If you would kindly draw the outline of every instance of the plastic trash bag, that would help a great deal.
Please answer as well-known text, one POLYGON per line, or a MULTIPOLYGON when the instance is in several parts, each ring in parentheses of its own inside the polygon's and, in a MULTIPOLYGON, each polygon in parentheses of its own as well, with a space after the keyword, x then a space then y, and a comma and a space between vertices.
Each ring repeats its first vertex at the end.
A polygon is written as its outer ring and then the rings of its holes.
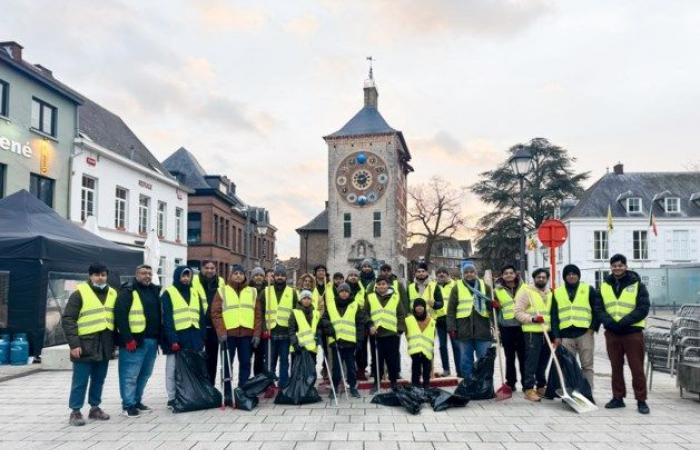
POLYGON ((276 377, 273 373, 265 372, 252 377, 242 385, 236 388, 233 394, 236 408, 247 411, 251 411, 257 406, 259 401, 258 396, 274 384, 276 377))
POLYGON ((274 401, 275 404, 280 404, 297 405, 321 402, 322 400, 315 387, 316 377, 317 379, 315 361, 310 352, 303 350, 300 354, 294 357, 291 368, 291 374, 289 383, 287 387, 278 393, 274 401))
POLYGON ((176 353, 175 380, 175 387, 176 391, 173 407, 174 412, 184 412, 215 408, 220 406, 222 402, 222 395, 210 382, 206 365, 206 355, 197 351, 185 349, 176 353))
POLYGON ((428 401, 436 412, 445 410, 452 407, 464 407, 469 403, 469 399, 460 396, 438 388, 432 388, 425 391, 428 401))
POLYGON ((411 387, 405 388, 401 386, 397 386, 394 390, 397 398, 401 405, 405 409, 411 414, 415 415, 419 413, 422 407, 424 400, 424 394, 420 388, 415 388, 411 387))
POLYGON ((241 410, 248 411, 252 411, 258 404, 259 400, 257 396, 248 396, 243 389, 239 388, 234 389, 234 396, 235 404, 236 408, 241 410))
POLYGON ((371 403, 380 405, 393 407, 397 407, 402 406, 395 392, 391 391, 391 392, 377 394, 372 397, 371 403))
POLYGON ((495 398, 495 394, 493 381, 494 367, 496 352, 495 348, 491 347, 483 357, 478 359, 475 364, 470 380, 463 379, 455 390, 455 395, 470 400, 482 400, 495 398))
MULTIPOLYGON (((572 390, 576 390, 592 402, 594 402, 591 388, 583 373, 575 355, 562 346, 558 346, 556 350, 556 355, 561 366, 562 371, 567 389, 570 394, 572 390)), ((553 361, 548 376, 548 382, 544 398, 553 399, 557 397, 556 391, 561 388, 559 377, 553 361)))

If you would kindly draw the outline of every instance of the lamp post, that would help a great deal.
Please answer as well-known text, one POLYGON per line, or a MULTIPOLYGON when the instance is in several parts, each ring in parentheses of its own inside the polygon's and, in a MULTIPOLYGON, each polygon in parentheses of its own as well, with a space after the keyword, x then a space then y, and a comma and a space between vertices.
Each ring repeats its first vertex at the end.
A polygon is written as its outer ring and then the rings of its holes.
POLYGON ((519 267, 521 274, 525 272, 525 252, 526 251, 525 242, 524 205, 524 182, 525 178, 532 168, 532 154, 529 148, 523 145, 519 145, 509 160, 509 164, 514 174, 518 177, 519 185, 520 221, 520 256, 519 267))

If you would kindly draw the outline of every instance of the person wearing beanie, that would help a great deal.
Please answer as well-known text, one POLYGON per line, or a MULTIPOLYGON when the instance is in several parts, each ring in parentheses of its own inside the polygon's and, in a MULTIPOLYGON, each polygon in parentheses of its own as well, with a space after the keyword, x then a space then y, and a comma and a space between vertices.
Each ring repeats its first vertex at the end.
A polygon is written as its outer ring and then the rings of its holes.
MULTIPOLYGON (((358 336, 358 340, 355 347, 355 354, 357 371, 356 378, 362 381, 367 381, 366 369, 368 365, 368 352, 367 347, 369 343, 369 339, 367 331, 365 327, 362 333, 358 336)), ((351 291, 351 297, 363 311, 366 317, 365 291, 360 280, 360 272, 355 269, 351 269, 347 272, 346 283, 351 291)))
POLYGON ((166 356, 166 388, 168 400, 167 406, 171 408, 175 400, 175 354, 183 349, 201 351, 204 346, 204 337, 206 333, 206 321, 203 300, 191 286, 191 282, 193 274, 191 268, 184 266, 177 266, 174 271, 172 285, 166 288, 161 295, 163 330, 162 350, 166 356))
MULTIPOLYGON (((400 301, 403 306, 404 313, 412 310, 409 302, 406 288, 404 283, 400 282, 397 276, 393 272, 392 266, 386 262, 380 266, 380 275, 385 277, 390 281, 390 286, 394 292, 398 292, 400 301)), ((398 364, 398 378, 401 378, 401 360, 399 357, 398 364)), ((368 289, 369 293, 375 290, 374 285, 368 289)))
POLYGON ((436 321, 429 316, 426 302, 423 298, 418 298, 413 301, 413 307, 412 314, 406 317, 406 337, 408 349, 408 353, 411 357, 412 361, 412 376, 411 381, 413 386, 422 387, 426 389, 430 387, 430 383, 431 369, 434 351, 434 346, 436 331, 436 321))
POLYGON ((376 278, 371 259, 364 259, 361 263, 359 276, 363 289, 367 291, 372 283, 373 284, 376 278))
POLYGON ((581 273, 579 267, 571 264, 564 267, 562 274, 564 284, 556 288, 553 293, 551 321, 553 337, 574 355, 578 355, 584 376, 593 390, 594 384, 594 332, 598 332, 599 324, 593 312, 597 296, 596 290, 586 283, 581 281, 581 273))
POLYGON ((297 306, 292 312, 289 318, 288 327, 288 337, 291 348, 292 358, 300 355, 302 351, 308 351, 312 356, 315 362, 320 338, 321 327, 319 325, 321 318, 320 314, 314 308, 312 302, 312 292, 308 290, 302 290, 299 294, 297 306))
MULTIPOLYGON (((433 307, 428 309, 430 315, 436 322, 436 327, 439 344, 439 349, 442 366, 442 377, 446 377, 450 376, 450 365, 448 349, 447 313, 450 295, 455 282, 450 277, 448 269, 444 267, 439 267, 436 273, 437 280, 434 286, 433 294, 434 302, 433 307)), ((459 353, 455 342, 450 338, 456 371, 459 372, 459 353)))
POLYGON ((522 383, 526 399, 538 403, 544 395, 546 390, 546 369, 551 353, 544 337, 545 332, 551 334, 552 293, 548 286, 549 276, 547 270, 540 268, 533 271, 532 276, 534 281, 533 285, 518 292, 515 299, 515 316, 522 325, 526 346, 527 344, 525 370, 522 376, 522 383))
MULTIPOLYGON (((328 270, 326 266, 322 264, 318 264, 314 268, 313 272, 315 279, 314 287, 312 291, 312 299, 318 312, 323 316, 327 301, 333 301, 333 284, 329 277, 328 270)), ((333 369, 326 366, 326 362, 325 359, 322 363, 322 368, 321 372, 324 384, 330 382, 329 375, 333 369)), ((325 352, 328 353, 328 345, 325 334, 323 335, 321 344, 325 352)), ((328 364, 333 364, 329 359, 328 364)))
POLYGON ((192 288, 196 291, 203 303, 205 312, 206 331, 205 338, 205 350, 207 357, 207 370, 210 382, 214 384, 216 380, 219 348, 219 344, 215 329, 213 328, 210 317, 210 307, 217 290, 223 287, 226 283, 223 277, 217 275, 217 262, 205 259, 202 264, 200 272, 193 275, 192 282, 192 288))
POLYGON ((272 343, 270 365, 273 372, 277 372, 277 364, 279 359, 278 388, 285 388, 289 380, 289 350, 290 346, 289 331, 289 321, 298 299, 297 293, 293 287, 287 285, 286 268, 279 266, 274 269, 274 282, 265 288, 265 323, 266 329, 270 330, 272 343))
MULTIPOLYGON (((265 372, 267 368, 267 361, 269 357, 269 346, 270 334, 266 327, 263 319, 261 326, 260 345, 254 349, 253 355, 254 359, 253 366, 253 374, 258 375, 265 372)), ((251 279, 249 283, 250 287, 255 288, 257 295, 256 302, 258 303, 264 317, 265 311, 265 307, 264 291, 267 285, 264 269, 258 266, 251 270, 251 279)), ((259 306, 256 304, 256 308, 259 306)))
MULTIPOLYGON (((349 386, 350 394, 355 398, 359 398, 360 394, 357 390, 357 373, 355 361, 355 355, 357 344, 363 341, 367 319, 364 309, 352 296, 352 288, 346 283, 342 283, 337 288, 337 298, 332 302, 327 303, 327 308, 323 320, 326 326, 329 349, 332 356, 332 382, 335 388, 335 392, 338 392, 341 380, 341 363, 345 366, 345 374, 349 386)), ((331 397, 334 391, 331 390, 331 397)))
POLYGON ((476 268, 473 262, 468 261, 463 264, 462 271, 463 278, 453 286, 448 302, 447 321, 447 328, 452 342, 457 345, 460 365, 457 369, 458 376, 470 381, 475 361, 485 356, 492 342, 490 289, 477 275, 476 268))
POLYGON ((495 296, 494 307, 497 311, 500 336, 504 350, 506 365, 506 383, 512 391, 516 390, 517 375, 516 364, 517 359, 522 385, 522 376, 525 372, 526 348, 524 336, 520 322, 515 318, 515 299, 522 289, 527 289, 527 284, 523 282, 512 263, 501 267, 501 276, 496 280, 494 292, 495 296))

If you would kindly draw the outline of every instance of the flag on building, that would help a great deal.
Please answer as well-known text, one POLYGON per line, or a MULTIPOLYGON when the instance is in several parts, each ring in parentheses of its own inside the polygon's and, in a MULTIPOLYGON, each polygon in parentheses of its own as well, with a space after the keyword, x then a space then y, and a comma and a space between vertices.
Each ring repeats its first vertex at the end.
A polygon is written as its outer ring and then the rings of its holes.
POLYGON ((657 228, 656 219, 652 209, 650 207, 650 210, 649 227, 653 229, 652 230, 655 236, 658 236, 658 232, 657 228))
POLYGON ((611 207, 610 203, 608 207, 607 218, 607 225, 608 231, 609 233, 613 231, 614 228, 613 219, 611 208, 611 207))

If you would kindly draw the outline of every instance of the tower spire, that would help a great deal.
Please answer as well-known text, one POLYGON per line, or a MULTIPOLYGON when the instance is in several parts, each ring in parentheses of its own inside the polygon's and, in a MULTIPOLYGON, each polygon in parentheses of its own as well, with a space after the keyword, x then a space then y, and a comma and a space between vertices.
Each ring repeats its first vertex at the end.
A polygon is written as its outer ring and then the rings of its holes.
POLYGON ((373 63, 374 59, 373 56, 367 56, 365 60, 369 61, 369 72, 368 79, 365 80, 364 85, 364 102, 365 106, 377 108, 378 93, 373 76, 373 63))

